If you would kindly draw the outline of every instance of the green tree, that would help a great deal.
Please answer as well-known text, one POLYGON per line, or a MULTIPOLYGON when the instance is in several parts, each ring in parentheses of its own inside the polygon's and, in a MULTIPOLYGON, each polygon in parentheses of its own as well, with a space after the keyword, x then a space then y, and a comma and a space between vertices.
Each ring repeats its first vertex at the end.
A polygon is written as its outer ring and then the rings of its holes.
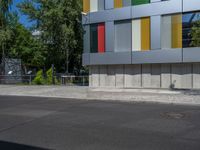
POLYGON ((0 0, 0 27, 3 28, 6 24, 6 19, 9 13, 9 9, 12 3, 12 0, 0 0))
POLYGON ((192 23, 191 33, 190 31, 191 41, 190 46, 195 47, 200 47, 200 20, 198 20, 192 23))
POLYGON ((6 54, 6 57, 10 58, 14 58, 21 59, 23 64, 24 64, 24 67, 31 66, 36 66, 40 69, 43 65, 44 67, 45 55, 45 50, 42 42, 33 36, 32 37, 32 32, 26 29, 23 25, 19 23, 19 19, 17 14, 15 13, 10 13, 8 17, 7 18, 7 30, 2 30, 2 33, 0 30, 0 39, 0 43, 6 43, 6 50, 4 50, 6 54))
POLYGON ((35 29, 41 32, 41 39, 46 48, 47 53, 46 60, 46 67, 50 67, 51 64, 54 64, 58 71, 73 72, 74 68, 80 70, 81 64, 81 55, 83 47, 82 40, 81 12, 81 0, 30 0, 24 0, 19 6, 20 10, 26 15, 28 15, 31 21, 36 21, 35 29))
POLYGON ((0 55, 1 53, 0 57, 2 58, 2 63, 4 67, 5 55, 5 51, 6 43, 9 38, 10 34, 10 31, 8 30, 7 23, 7 17, 9 13, 9 7, 11 6, 12 2, 12 0, 0 0, 0 38, 1 36, 0 45, 0 55))

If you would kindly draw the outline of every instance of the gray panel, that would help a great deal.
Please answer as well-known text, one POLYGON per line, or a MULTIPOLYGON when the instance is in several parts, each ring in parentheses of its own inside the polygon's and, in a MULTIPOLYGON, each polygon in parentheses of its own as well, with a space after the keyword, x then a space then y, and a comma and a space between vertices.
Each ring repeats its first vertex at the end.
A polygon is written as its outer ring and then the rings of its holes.
POLYGON ((198 0, 183 0, 183 11, 186 12, 191 11, 200 10, 200 1, 198 0))
POLYGON ((90 65, 90 54, 88 53, 84 53, 82 56, 82 65, 85 66, 90 65))
POLYGON ((90 17, 90 14, 89 13, 86 15, 82 15, 82 23, 83 25, 88 24, 90 23, 90 19, 89 21, 90 17))
POLYGON ((113 21, 114 19, 114 15, 113 10, 115 9, 110 9, 112 10, 108 10, 95 12, 90 13, 90 23, 96 23, 100 22, 113 21))
POLYGON ((183 62, 200 62, 200 47, 195 47, 197 48, 184 48, 183 51, 183 62))
POLYGON ((177 13, 182 12, 182 0, 171 0, 169 1, 164 1, 153 3, 141 5, 133 6, 132 13, 133 18, 137 18, 149 16, 165 14, 177 13))
MULTIPOLYGON (((90 20, 89 18, 90 23, 94 23, 118 20, 123 20, 127 19, 144 17, 149 16, 160 15, 176 13, 181 13, 182 11, 182 0, 168 0, 170 1, 166 1, 156 2, 148 4, 133 6, 125 7, 117 9, 111 9, 103 11, 94 12, 90 13, 90 20)), ((106 3, 110 4, 111 2, 113 6, 113 1, 107 0, 106 3)), ((108 4, 104 4, 106 5, 108 4)))
POLYGON ((131 9, 132 11, 131 7, 132 9, 131 5, 130 7, 124 7, 119 9, 115 9, 113 10, 114 16, 114 18, 112 19, 116 20, 120 20, 131 19, 132 18, 131 13, 131 9))
POLYGON ((105 0, 105 9, 110 9, 114 8, 114 0, 105 0))
POLYGON ((161 47, 161 16, 151 16, 151 49, 153 50, 162 48, 161 47))
POLYGON ((98 11, 103 10, 105 10, 105 0, 98 0, 98 11))
POLYGON ((168 50, 160 50, 144 51, 138 51, 132 52, 132 62, 133 64, 137 64, 154 63, 175 63, 182 62, 182 49, 172 49, 168 50))
POLYGON ((90 51, 90 25, 85 25, 84 27, 83 25, 84 33, 84 38, 83 36, 84 40, 83 38, 84 44, 84 53, 89 53, 90 51))
POLYGON ((151 3, 163 1, 161 0, 151 0, 151 3))
POLYGON ((130 19, 132 18, 131 15, 131 5, 130 7, 126 7, 118 9, 114 9, 102 11, 94 12, 90 13, 90 23, 106 22, 109 21, 130 19))
POLYGON ((114 51, 114 22, 107 22, 105 23, 106 35, 106 39, 105 37, 106 41, 106 52, 109 52, 114 51))
POLYGON ((90 54, 90 64, 93 65, 98 65, 103 64, 101 65, 110 64, 131 64, 131 52, 120 52, 116 53, 109 52, 100 54, 96 53, 90 54))
POLYGON ((124 7, 129 6, 131 6, 131 1, 133 0, 123 0, 123 5, 124 7))
POLYGON ((115 25, 115 51, 118 52, 131 51, 131 35, 132 37, 131 31, 132 27, 131 26, 131 21, 119 21, 121 22, 116 22, 115 25))

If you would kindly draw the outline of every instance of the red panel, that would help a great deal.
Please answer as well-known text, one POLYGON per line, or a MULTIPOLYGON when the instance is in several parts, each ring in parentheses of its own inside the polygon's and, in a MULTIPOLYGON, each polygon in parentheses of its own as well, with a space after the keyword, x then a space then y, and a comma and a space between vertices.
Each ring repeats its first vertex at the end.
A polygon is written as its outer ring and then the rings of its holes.
POLYGON ((98 23, 98 53, 104 53, 105 51, 105 24, 104 23, 100 23, 99 25, 98 23))

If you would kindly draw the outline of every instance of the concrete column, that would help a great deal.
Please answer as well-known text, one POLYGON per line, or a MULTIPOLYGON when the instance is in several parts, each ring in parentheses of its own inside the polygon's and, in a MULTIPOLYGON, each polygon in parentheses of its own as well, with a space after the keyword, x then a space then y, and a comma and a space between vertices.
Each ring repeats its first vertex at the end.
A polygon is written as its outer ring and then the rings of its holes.
POLYGON ((99 66, 99 70, 100 82, 100 87, 106 87, 106 83, 107 73, 107 66, 105 65, 106 66, 103 65, 101 66, 99 66))
POLYGON ((133 76, 132 69, 132 65, 125 65, 124 69, 124 73, 125 75, 124 76, 125 80, 124 78, 125 81, 124 86, 128 88, 131 88, 133 86, 132 83, 132 74, 133 76))
POLYGON ((141 71, 142 73, 141 69, 141 65, 135 65, 131 66, 133 67, 132 71, 133 69, 132 83, 132 87, 137 88, 141 88, 142 84, 142 78, 141 71))
POLYGON ((170 88, 171 86, 171 65, 169 64, 162 64, 161 67, 161 88, 170 88))
POLYGON ((182 78, 181 80, 182 76, 182 66, 184 65, 180 64, 172 64, 172 74, 171 72, 172 78, 172 84, 171 82, 172 88, 181 88, 182 84, 182 78))
POLYGON ((151 87, 154 88, 161 88, 161 65, 159 64, 153 64, 151 68, 152 68, 151 73, 151 87))
POLYGON ((91 66, 92 70, 91 68, 92 72, 92 87, 99 87, 100 83, 99 85, 99 66, 91 66))
POLYGON ((151 88, 151 65, 147 64, 143 65, 142 66, 142 87, 147 88, 151 88))
POLYGON ((116 65, 116 69, 115 67, 116 71, 115 69, 116 77, 116 87, 124 87, 124 65, 116 65))
POLYGON ((116 84, 115 70, 115 66, 113 65, 108 65, 107 70, 107 79, 106 84, 107 82, 107 86, 111 87, 115 87, 116 86, 115 82, 116 84))
POLYGON ((192 78, 192 64, 183 64, 182 73, 182 88, 185 89, 191 89, 193 85, 192 80, 193 76, 192 78))
POLYGON ((200 87, 200 63, 194 63, 193 66, 193 88, 195 89, 199 89, 200 87))

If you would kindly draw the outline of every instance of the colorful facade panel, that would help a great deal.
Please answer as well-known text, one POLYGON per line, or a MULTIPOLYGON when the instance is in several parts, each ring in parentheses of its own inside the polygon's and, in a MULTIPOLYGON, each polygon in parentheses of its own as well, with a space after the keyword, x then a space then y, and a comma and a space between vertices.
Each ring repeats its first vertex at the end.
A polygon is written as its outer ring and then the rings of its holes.
POLYGON ((105 24, 104 23, 100 23, 99 25, 98 23, 98 53, 104 53, 105 51, 105 24))
POLYGON ((90 12, 90 0, 83 0, 83 12, 87 13, 90 12))
POLYGON ((100 23, 98 24, 94 24, 90 25, 90 52, 93 53, 104 53, 105 51, 105 25, 104 23, 100 23))

